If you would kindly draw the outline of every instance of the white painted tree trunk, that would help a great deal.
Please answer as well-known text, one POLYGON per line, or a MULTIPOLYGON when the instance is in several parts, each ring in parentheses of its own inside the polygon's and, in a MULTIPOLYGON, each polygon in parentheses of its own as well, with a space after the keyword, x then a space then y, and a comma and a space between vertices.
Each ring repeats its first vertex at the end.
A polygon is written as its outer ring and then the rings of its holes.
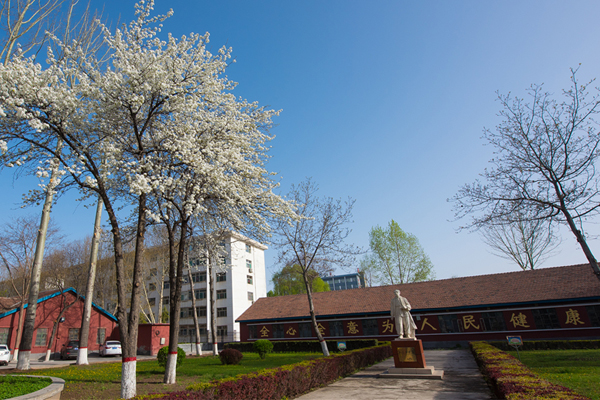
POLYGON ((121 398, 126 399, 132 398, 136 396, 136 358, 131 359, 124 359, 122 365, 121 394, 121 398))
POLYGON ((87 347, 83 348, 79 346, 78 353, 76 364, 79 365, 87 365, 89 364, 88 359, 88 351, 87 347))
POLYGON ((30 360, 30 355, 31 351, 29 350, 21 350, 18 355, 17 368, 19 370, 27 370, 31 369, 30 360))
POLYGON ((177 353, 170 353, 167 358, 165 383, 168 384, 175 384, 176 382, 176 371, 177 357, 177 353))
POLYGON ((95 217, 94 231, 91 248, 88 277, 84 306, 84 311, 81 324, 80 333, 80 346, 78 351, 78 355, 76 363, 78 365, 88 365, 88 352, 89 330, 90 322, 95 279, 96 277, 96 269, 101 231, 101 219, 103 204, 102 200, 99 197, 95 217))
POLYGON ((330 355, 329 350, 328 352, 327 344, 325 340, 322 340, 320 343, 322 350, 323 353, 326 357, 330 355))
POLYGON ((48 362, 50 359, 51 353, 52 353, 51 349, 47 349, 45 357, 45 360, 43 361, 48 362))
POLYGON ((19 349, 17 348, 16 347, 13 353, 12 361, 14 361, 18 359, 19 349))
POLYGON ((196 354, 199 356, 203 355, 202 354, 202 343, 198 342, 196 342, 196 354))
POLYGON ((218 342, 215 340, 214 339, 213 346, 213 356, 217 356, 219 355, 218 348, 218 342))

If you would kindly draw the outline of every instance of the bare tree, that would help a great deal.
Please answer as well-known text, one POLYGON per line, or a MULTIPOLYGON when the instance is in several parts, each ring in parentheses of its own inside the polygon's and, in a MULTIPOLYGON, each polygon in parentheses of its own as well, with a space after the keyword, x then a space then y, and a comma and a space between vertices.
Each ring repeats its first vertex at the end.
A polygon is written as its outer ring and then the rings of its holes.
POLYGON ((510 223, 498 225, 490 225, 485 227, 480 231, 485 243, 491 247, 492 253, 500 257, 514 261, 518 266, 524 270, 532 270, 548 258, 560 243, 560 239, 555 235, 552 225, 546 220, 541 220, 524 217, 510 223))
POLYGON ((324 275, 333 269, 335 265, 348 266, 353 263, 355 256, 360 253, 360 249, 344 243, 351 230, 345 226, 351 222, 354 200, 343 201, 330 198, 318 198, 316 193, 319 188, 309 179, 293 187, 287 197, 297 205, 297 214, 300 218, 294 221, 280 220, 276 228, 277 237, 273 242, 279 249, 279 262, 284 265, 297 265, 301 268, 309 304, 310 316, 324 355, 329 355, 326 343, 317 324, 312 295, 312 290, 309 280, 311 272, 315 271, 320 275, 324 275))
POLYGON ((576 78, 576 70, 572 70, 570 89, 562 92, 566 100, 558 102, 540 86, 533 85, 529 90, 530 103, 516 97, 498 95, 503 108, 500 114, 504 121, 494 131, 484 130, 484 138, 495 148, 495 157, 489 162, 493 165, 481 174, 482 180, 462 187, 452 199, 457 219, 472 215, 471 221, 463 228, 479 228, 491 225, 518 222, 521 210, 529 218, 567 225, 577 240, 595 274, 600 278, 600 271, 597 261, 587 243, 582 224, 584 220, 598 214, 600 207, 600 184, 595 165, 599 155, 600 135, 595 118, 600 111, 600 99, 597 88, 591 98, 586 91, 589 85, 580 85, 576 78))
MULTIPOLYGON (((23 307, 28 301, 29 296, 31 275, 34 260, 36 245, 36 240, 38 233, 38 224, 34 216, 18 217, 0 228, 0 258, 2 262, 2 266, 8 278, 11 291, 9 295, 17 297, 20 305, 19 318, 15 348, 13 355, 13 359, 17 359, 22 336, 25 314, 23 307)), ((60 243, 62 239, 57 228, 50 224, 47 233, 47 237, 48 247, 52 248, 60 243)))

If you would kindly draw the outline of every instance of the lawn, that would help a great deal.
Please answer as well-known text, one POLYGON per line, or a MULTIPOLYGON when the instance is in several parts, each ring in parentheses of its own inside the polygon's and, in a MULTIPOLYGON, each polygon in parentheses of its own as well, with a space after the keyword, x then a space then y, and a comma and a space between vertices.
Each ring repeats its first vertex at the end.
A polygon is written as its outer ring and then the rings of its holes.
MULTIPOLYGON (((567 387, 577 392, 594 400, 600 400, 600 349, 592 349, 588 350, 548 350, 520 351, 521 362, 543 378, 554 383, 567 387)), ((517 357, 516 351, 511 351, 510 354, 517 357)))
MULTIPOLYGON (((270 353, 265 360, 261 360, 256 353, 244 353, 244 357, 239 365, 222 365, 218 357, 209 356, 203 357, 187 357, 181 367, 177 369, 177 385, 166 385, 162 383, 164 372, 156 360, 146 361, 137 362, 137 394, 162 393, 185 389, 190 384, 200 382, 208 382, 212 380, 239 375, 267 368, 272 368, 322 357, 320 353, 270 353)), ((40 370, 35 370, 35 375, 41 375, 52 376, 64 379, 67 383, 60 399, 118 399, 120 394, 121 362, 105 364, 93 364, 86 366, 78 366, 74 365, 64 368, 56 368, 40 370)), ((31 374, 32 370, 26 373, 31 374)))
POLYGON ((50 385, 53 382, 48 378, 33 378, 9 376, 0 376, 0 400, 7 399, 31 393, 42 389, 50 385))

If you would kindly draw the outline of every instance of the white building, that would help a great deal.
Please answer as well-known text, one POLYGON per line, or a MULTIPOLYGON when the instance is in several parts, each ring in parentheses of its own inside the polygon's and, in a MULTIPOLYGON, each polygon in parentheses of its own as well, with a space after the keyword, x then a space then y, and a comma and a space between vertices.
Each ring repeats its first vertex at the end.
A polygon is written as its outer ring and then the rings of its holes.
MULTIPOLYGON (((215 308, 217 316, 217 333, 219 342, 239 340, 239 324, 234 320, 251 306, 255 300, 261 297, 266 297, 267 290, 264 252, 268 247, 236 233, 232 233, 222 243, 226 255, 222 266, 213 269, 216 298, 215 308)), ((180 328, 179 343, 195 342, 195 329, 194 324, 191 291, 194 290, 202 343, 209 342, 207 332, 210 328, 211 313, 210 300, 211 292, 206 273, 206 257, 189 256, 192 272, 192 280, 190 284, 187 269, 183 272, 182 299, 180 317, 180 328)), ((152 311, 157 316, 158 301, 154 300, 159 295, 154 284, 149 289, 148 296, 153 307, 152 311)), ((163 308, 169 309, 169 282, 167 276, 164 283, 163 308)))

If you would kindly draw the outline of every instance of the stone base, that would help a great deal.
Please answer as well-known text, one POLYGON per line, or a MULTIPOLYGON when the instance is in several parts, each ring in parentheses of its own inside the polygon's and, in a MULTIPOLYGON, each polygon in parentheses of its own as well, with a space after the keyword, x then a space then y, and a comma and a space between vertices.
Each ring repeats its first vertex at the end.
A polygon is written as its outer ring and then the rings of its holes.
POLYGON ((379 378, 396 379, 428 379, 441 380, 443 379, 444 371, 440 370, 436 371, 434 367, 430 366, 431 367, 419 368, 390 368, 385 372, 378 375, 379 378))
POLYGON ((426 364, 423 350, 422 341, 417 339, 394 339, 391 343, 394 360, 395 368, 425 368, 426 364))

